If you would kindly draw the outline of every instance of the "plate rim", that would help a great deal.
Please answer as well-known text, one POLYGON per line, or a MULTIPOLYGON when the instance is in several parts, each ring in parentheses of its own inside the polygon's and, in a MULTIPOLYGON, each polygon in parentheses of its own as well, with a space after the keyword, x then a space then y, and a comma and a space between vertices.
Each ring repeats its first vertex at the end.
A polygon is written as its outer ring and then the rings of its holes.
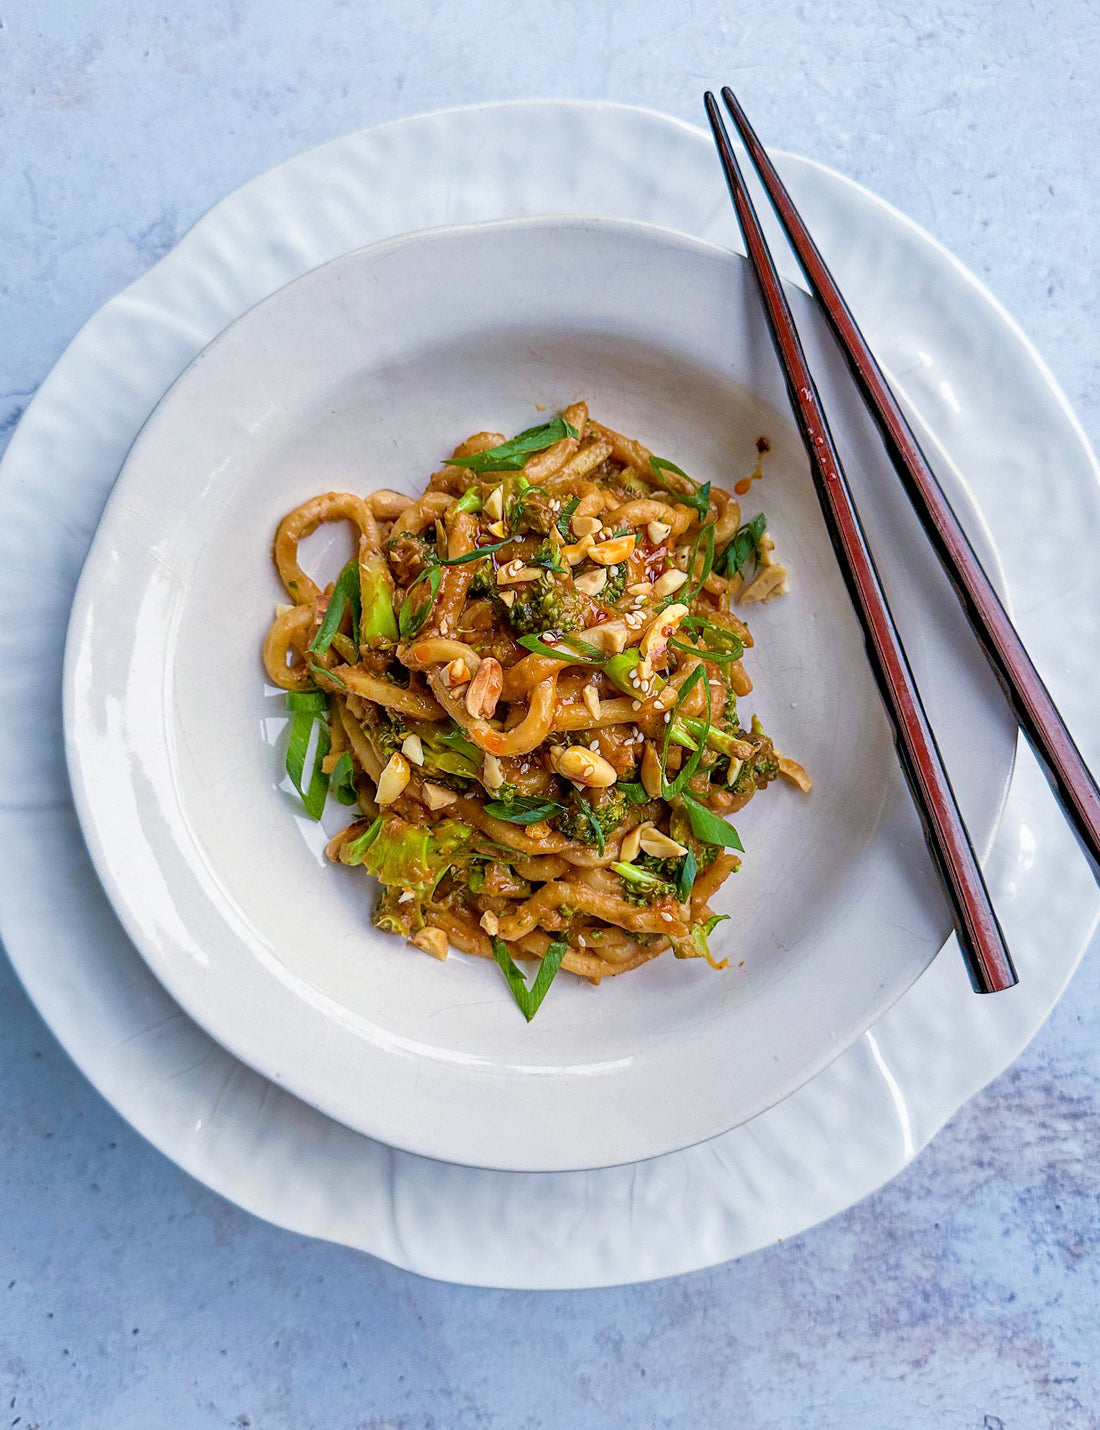
MULTIPOLYGON (((615 1262, 616 1251, 605 1252, 611 1261, 600 1261, 584 1272, 562 1273, 553 1254, 541 1263, 537 1259, 519 1271, 497 1260, 495 1279, 486 1281, 480 1268, 485 1259, 494 1260, 492 1244, 480 1247, 481 1261, 449 1265, 439 1246, 420 1246, 411 1252, 403 1238, 399 1245, 378 1229, 342 1221, 332 1210, 312 1206, 307 1216, 280 1204, 271 1184, 263 1185, 229 1165, 232 1160, 211 1144, 190 1136, 192 1128, 166 1125, 159 1108, 137 1107, 127 1098, 126 1080, 114 1069, 96 1063, 97 1049, 84 1043, 78 1030, 68 1026, 65 1044, 91 1081, 155 1144, 211 1186, 276 1222, 357 1245, 423 1272, 476 1283, 525 1286, 603 1285, 680 1271, 722 1260, 762 1244, 760 1226, 749 1232, 741 1223, 718 1234, 716 1243, 686 1259, 682 1250, 667 1253, 663 1260, 655 1251, 643 1266, 636 1260, 615 1262)), ((1035 1033, 1078 963, 1096 922, 1092 912, 1076 946, 1071 965, 1061 967, 1040 992, 1041 1011, 1038 1023, 1029 1017, 991 1037, 996 1049, 986 1050, 962 1068, 954 1069, 954 1081, 938 1090, 944 1105, 919 1108, 913 1136, 900 1159, 885 1154, 854 1188, 788 1214, 797 1217, 796 1231, 865 1194, 895 1172, 959 1105, 1006 1065, 1035 1033)), ((97 336, 118 316, 118 303, 169 262, 197 235, 205 239, 219 209, 225 215, 234 201, 256 196, 256 187, 273 174, 284 175, 304 157, 297 156, 253 179, 218 204, 183 238, 172 253, 88 320, 31 403, 4 459, 9 473, 24 458, 22 437, 34 430, 36 440, 42 440, 42 426, 59 418, 51 405, 80 365, 86 344, 78 341, 93 329, 97 336)), ((1037 372, 1074 431, 1077 449, 1088 459, 1095 477, 1096 463, 1081 427, 1040 355, 1016 323, 979 280, 933 238, 904 215, 860 185, 816 161, 789 157, 797 164, 859 194, 912 230, 925 245, 949 258, 989 309, 1011 328, 1032 372, 1037 372)), ((543 122, 561 112, 586 110, 590 116, 626 114, 709 144, 702 132, 684 121, 633 106, 584 101, 506 101, 498 105, 465 106, 444 111, 480 123, 485 112, 500 108, 535 112, 543 122)), ((8 903, 4 911, 13 962, 44 1017, 49 1003, 55 1022, 64 1014, 42 966, 34 930, 18 927, 18 911, 8 903)), ((310 159, 331 158, 367 144, 378 128, 389 131, 398 126, 422 127, 426 116, 413 116, 333 140, 309 152, 310 159)), ((18 800, 5 811, 16 824, 21 811, 18 800)), ((1042 811, 1032 811, 1033 819, 1042 826, 1042 811)), ((286 1130, 292 1134, 294 1118, 291 1112, 286 1130)), ((279 1101, 268 1097, 270 1087, 264 1095, 271 1106, 279 1101)), ((390 1176, 380 1164, 377 1175, 390 1176)), ((47 810, 38 821, 47 824, 47 810)), ((793 1234, 789 1223, 782 1234, 793 1234)), ((1027 790, 1018 797, 1028 799, 1027 790)))

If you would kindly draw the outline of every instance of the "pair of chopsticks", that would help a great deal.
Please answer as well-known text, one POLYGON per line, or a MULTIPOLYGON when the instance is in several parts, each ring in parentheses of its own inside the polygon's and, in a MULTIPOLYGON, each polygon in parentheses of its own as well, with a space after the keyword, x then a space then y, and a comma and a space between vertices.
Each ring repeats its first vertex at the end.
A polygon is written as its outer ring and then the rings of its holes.
MULTIPOLYGON (((895 731, 898 754, 946 892, 973 988, 981 993, 1005 990, 1019 981, 885 597, 782 286, 715 98, 708 90, 704 102, 795 415, 809 458, 815 486, 840 569, 865 637, 873 673, 895 731)), ((720 91, 735 126, 879 431, 891 461, 1010 703, 1096 873, 1100 871, 1100 792, 945 496, 867 344, 794 205, 730 87, 720 91)))

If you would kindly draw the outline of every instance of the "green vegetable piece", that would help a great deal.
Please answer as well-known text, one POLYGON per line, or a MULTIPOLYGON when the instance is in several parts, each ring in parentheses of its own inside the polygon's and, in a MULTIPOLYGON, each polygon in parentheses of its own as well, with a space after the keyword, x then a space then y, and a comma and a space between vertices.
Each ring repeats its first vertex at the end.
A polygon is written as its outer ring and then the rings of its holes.
POLYGON ((744 577, 746 564, 751 556, 757 564, 759 543, 766 529, 766 519, 764 514, 760 513, 751 521, 742 525, 737 529, 724 557, 723 574, 727 576, 738 575, 744 577))
POLYGON ((683 794, 682 799, 688 813, 693 834, 704 843, 731 848, 744 853, 744 847, 735 828, 708 809, 689 794, 683 794))
POLYGON ((693 852, 689 849, 682 859, 677 881, 677 895, 681 903, 685 903, 689 900, 691 892, 698 869, 697 861, 693 852))
POLYGON ((573 539, 570 529, 570 522, 580 503, 580 497, 573 497, 563 506, 557 518, 556 524, 559 534, 564 542, 571 543, 573 539))
POLYGON ((359 577, 361 601, 359 640, 364 641, 371 637, 380 637, 396 643, 399 635, 398 624, 393 607, 393 582, 387 562, 379 553, 369 553, 360 564, 359 577))
POLYGON ((412 583, 408 588, 399 615, 399 631, 402 638, 409 639, 416 635, 426 622, 438 594, 442 578, 442 573, 439 565, 431 565, 424 570, 412 583), (413 594, 421 583, 426 581, 427 589, 419 604, 415 604, 413 594))
POLYGON ((321 625, 310 646, 310 651, 319 654, 326 652, 339 628, 345 611, 350 605, 352 616, 352 638, 355 645, 359 646, 361 609, 359 569, 357 560, 353 560, 344 567, 336 581, 321 625))
POLYGON ((709 950, 709 935, 717 924, 729 919, 729 915, 713 915, 705 921, 691 925, 690 943, 686 948, 682 940, 675 949, 675 956, 679 958, 703 957, 713 968, 720 969, 727 967, 728 960, 716 961, 709 950))
POLYGON ((457 566, 481 559, 498 551, 514 542, 517 538, 510 536, 501 541, 476 548, 464 554, 454 558, 439 558, 439 565, 446 567, 457 566))
POLYGON ((670 801, 680 795, 694 775, 700 764, 705 743, 705 734, 700 739, 697 747, 682 767, 675 780, 670 783, 667 777, 667 759, 669 743, 672 739, 673 727, 678 725, 678 713, 685 700, 698 683, 702 683, 706 702, 706 732, 710 729, 712 705, 709 684, 706 678, 706 667, 701 664, 692 673, 682 686, 671 713, 672 718, 666 726, 660 761, 662 798, 670 801))
POLYGON ((323 695, 319 697, 323 704, 307 703, 304 694, 293 692, 287 698, 287 707, 292 716, 285 763, 286 771, 309 816, 318 821, 324 809, 329 785, 329 778, 322 769, 322 762, 331 747, 331 736, 327 716, 327 701, 323 695), (313 756, 308 783, 305 778, 306 763, 312 744, 313 756), (316 742, 312 741, 316 725, 316 742))
POLYGON ((487 813, 496 818, 521 826, 529 825, 549 819, 565 811, 565 806, 556 801, 545 799, 538 799, 517 795, 508 800, 490 800, 484 806, 487 813))
POLYGON ((549 645, 534 635, 528 635, 520 638, 518 643, 528 651, 566 663, 575 663, 595 665, 602 665, 606 658, 596 647, 576 637, 566 636, 562 637, 562 643, 567 649, 549 645))
POLYGON ((340 804, 347 806, 354 805, 359 799, 354 777, 354 765, 350 752, 344 751, 338 758, 329 778, 329 790, 340 804))
POLYGON ((640 782, 619 780, 616 786, 617 791, 624 795, 631 804, 644 804, 649 801, 649 797, 640 782))
POLYGON ((452 465, 483 473, 521 471, 529 457, 566 437, 578 438, 579 432, 560 416, 548 423, 527 429, 508 441, 494 448, 464 457, 445 459, 445 464, 452 465))
POLYGON ((339 675, 311 659, 307 659, 307 665, 314 678, 321 677, 328 680, 341 689, 347 689, 346 683, 339 675))
POLYGON ((341 850, 341 862, 360 864, 382 884, 413 894, 415 900, 422 902, 429 900, 440 880, 467 851, 473 831, 451 819, 429 826, 416 825, 388 813, 359 840, 341 850))
POLYGON ((632 698, 640 700, 651 698, 667 685, 667 679, 655 673, 651 678, 648 695, 643 695, 636 686, 630 682, 630 675, 642 661, 641 651, 636 647, 631 647, 626 650, 607 658, 604 667, 604 672, 620 691, 632 698))
POLYGON ((661 486, 675 496, 677 502, 690 506, 698 513, 701 521, 705 521, 709 511, 710 482, 700 485, 674 463, 658 457, 651 456, 649 460, 655 478, 661 486), (663 476, 663 472, 670 472, 682 478, 689 483, 690 490, 686 492, 666 481, 663 476))
POLYGON ((476 488, 470 488, 457 500, 453 509, 454 513, 479 513, 482 509, 482 501, 476 488))
POLYGON ((631 900, 650 903, 677 896, 676 887, 651 870, 643 868, 631 863, 616 862, 611 864, 611 869, 619 875, 626 887, 626 897, 631 900))
POLYGON ((516 1002, 527 1021, 531 1021, 539 1009, 559 969, 568 947, 564 940, 550 943, 542 959, 533 984, 529 989, 523 976, 511 957, 503 940, 493 939, 494 956, 506 979, 516 1002))

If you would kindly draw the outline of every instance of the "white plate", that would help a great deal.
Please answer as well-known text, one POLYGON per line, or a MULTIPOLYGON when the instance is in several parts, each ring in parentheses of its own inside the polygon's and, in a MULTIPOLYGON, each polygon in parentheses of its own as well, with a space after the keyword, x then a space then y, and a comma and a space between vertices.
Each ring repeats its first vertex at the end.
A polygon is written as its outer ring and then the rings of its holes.
MULTIPOLYGON (((103 516, 75 600, 66 661, 66 740, 78 811, 102 882, 145 959, 190 1016, 251 1066, 356 1130, 424 1156, 498 1169, 562 1171, 642 1160, 724 1133, 787 1095, 847 1047, 924 972, 949 927, 822 520, 746 260, 692 239, 614 220, 529 220, 401 237, 329 263, 281 291, 231 326, 176 383, 136 441, 103 516), (279 592, 269 548, 280 515, 320 490, 422 489, 426 476, 469 430, 516 430, 582 396, 613 425, 726 489, 757 465, 756 438, 770 438, 767 475, 753 491, 794 574, 792 597, 749 614, 759 644, 747 662, 759 685, 744 706, 815 773, 810 800, 780 785, 737 818, 749 854, 714 906, 732 915, 713 942, 728 972, 666 958, 600 987, 564 977, 528 1028, 493 963, 458 954, 440 966, 370 926, 364 876, 325 866, 323 836, 280 785, 281 692, 262 689, 257 650, 279 592)), ((1015 728, 874 440, 848 461, 893 605, 909 617, 904 634, 978 839, 985 845, 1011 766, 1015 728), (988 758, 962 758, 977 737, 988 758)), ((848 378, 805 294, 793 292, 828 408, 848 378)), ((334 807, 331 831, 349 819, 334 807)))
MULTIPOLYGON (((1010 1063, 1041 1024, 1069 978, 1096 922, 1098 895, 1028 755, 1020 757, 988 867, 1024 981, 1010 996, 975 1000, 953 958, 940 958, 868 1035, 793 1096, 738 1130, 688 1151, 625 1168, 544 1176, 482 1172, 397 1153, 326 1118, 242 1066, 179 1012, 123 934, 96 880, 72 811, 60 736, 61 644, 81 561, 129 445, 165 389, 228 321, 293 277, 366 242, 421 226, 556 211, 637 218, 735 244, 708 136, 667 117, 601 104, 537 103, 473 108, 417 118, 338 140, 265 174, 216 207, 165 260, 88 324, 42 387, 5 454, 0 532, 0 708, 3 712, 0 919, 7 948, 28 990, 67 1049, 98 1088, 146 1137, 206 1184, 272 1222, 364 1249, 423 1274, 479 1284, 528 1287, 602 1285, 674 1274, 743 1254, 840 1211, 896 1173, 968 1097, 1010 1063)), ((866 329, 981 501, 1017 596, 1016 617, 1093 765, 1100 751, 1083 654, 1095 645, 1100 607, 1095 560, 1100 518, 1095 464, 1064 400, 1033 350, 985 291, 942 249, 889 207, 841 177, 788 155, 780 165, 866 329)))

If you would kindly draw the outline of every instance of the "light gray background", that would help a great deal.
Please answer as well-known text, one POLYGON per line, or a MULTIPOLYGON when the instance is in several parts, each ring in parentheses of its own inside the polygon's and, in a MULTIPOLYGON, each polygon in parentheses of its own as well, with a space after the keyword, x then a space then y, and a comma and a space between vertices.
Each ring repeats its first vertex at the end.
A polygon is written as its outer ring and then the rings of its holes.
MULTIPOLYGON (((572 1294, 485 1293, 427 1283, 352 1252, 303 1240, 260 1223, 200 1187, 142 1142, 82 1080, 28 1003, 5 960, 0 970, 0 1426, 53 1427, 453 1430, 732 1425, 741 1430, 1100 1427, 1100 1081, 1098 976, 1092 957, 1025 1056, 960 1114, 900 1179, 847 1214, 793 1242, 720 1269, 641 1288, 572 1294)), ((828 163, 880 193, 938 237, 989 285, 1039 346, 1096 446, 1099 429, 1096 139, 1100 128, 1100 10, 1089 0, 951 4, 840 3, 475 0, 398 4, 220 0, 163 9, 141 0, 24 4, 0 9, 0 445, 75 330, 107 299, 166 252, 204 210, 251 175, 311 145, 364 125, 450 104, 506 97, 615 98, 700 122, 702 88, 733 82, 766 141, 828 163)))

